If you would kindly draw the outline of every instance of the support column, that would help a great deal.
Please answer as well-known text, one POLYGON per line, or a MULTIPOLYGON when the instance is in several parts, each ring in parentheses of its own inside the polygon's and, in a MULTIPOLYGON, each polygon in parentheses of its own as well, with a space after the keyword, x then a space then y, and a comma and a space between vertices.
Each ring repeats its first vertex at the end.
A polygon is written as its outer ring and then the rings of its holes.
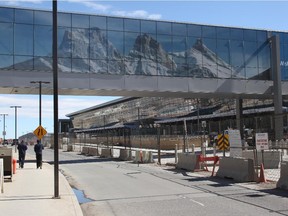
POLYGON ((275 35, 270 38, 271 46, 271 63, 273 82, 274 103, 274 120, 275 140, 279 140, 283 138, 283 120, 282 99, 282 90, 281 81, 280 60, 280 45, 279 36, 275 35))
POLYGON ((237 129, 241 132, 240 133, 242 139, 244 138, 243 134, 244 136, 243 121, 243 99, 236 99, 236 125, 237 129))

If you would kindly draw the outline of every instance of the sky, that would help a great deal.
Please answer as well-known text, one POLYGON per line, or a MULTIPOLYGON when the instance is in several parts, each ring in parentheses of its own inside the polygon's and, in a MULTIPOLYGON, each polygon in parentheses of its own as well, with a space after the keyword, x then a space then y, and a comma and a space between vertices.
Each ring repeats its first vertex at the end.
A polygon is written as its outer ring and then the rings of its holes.
MULTIPOLYGON (((238 27, 284 31, 288 31, 288 17, 287 15, 288 1, 250 1, 246 0, 238 1, 187 1, 180 1, 164 0, 157 1, 153 0, 140 1, 136 0, 124 1, 100 1, 70 0, 58 1, 58 10, 68 12, 78 12, 90 14, 96 14, 126 17, 183 22, 212 25, 234 27, 238 27)), ((17 137, 33 131, 39 126, 39 95, 0 95, 0 113, 9 115, 5 117, 5 124, 6 138, 15 138, 15 108, 10 108, 10 106, 22 106, 17 111, 17 137)), ((116 97, 84 96, 59 96, 59 119, 67 118, 65 115, 93 106, 118 98, 116 97)), ((53 95, 42 95, 42 126, 49 132, 54 132, 53 113, 53 95)), ((16 0, 4 1, 0 0, 0 6, 22 7, 39 9, 52 10, 52 1, 44 0, 16 0)), ((4 138, 2 135, 4 124, 4 118, 0 115, 0 137, 4 138)))

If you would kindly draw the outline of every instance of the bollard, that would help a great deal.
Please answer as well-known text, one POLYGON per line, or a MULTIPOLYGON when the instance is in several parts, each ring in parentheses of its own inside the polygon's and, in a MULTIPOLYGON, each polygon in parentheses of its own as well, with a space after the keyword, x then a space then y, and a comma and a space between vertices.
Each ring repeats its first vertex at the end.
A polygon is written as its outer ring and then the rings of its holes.
POLYGON ((13 158, 12 162, 13 174, 16 174, 16 168, 17 160, 13 158))
POLYGON ((214 141, 213 146, 213 155, 216 156, 216 143, 214 141))
POLYGON ((195 153, 195 144, 192 144, 192 153, 195 153))
POLYGON ((175 164, 177 164, 178 160, 178 154, 177 156, 178 150, 178 144, 175 144, 175 164))

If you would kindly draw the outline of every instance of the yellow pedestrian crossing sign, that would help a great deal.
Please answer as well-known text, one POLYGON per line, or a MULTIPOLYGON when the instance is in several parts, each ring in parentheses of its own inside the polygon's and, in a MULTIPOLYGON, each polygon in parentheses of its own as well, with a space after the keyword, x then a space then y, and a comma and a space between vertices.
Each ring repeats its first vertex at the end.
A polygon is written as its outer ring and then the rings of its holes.
POLYGON ((39 126, 35 129, 33 133, 39 138, 37 139, 42 139, 43 136, 47 134, 47 131, 45 129, 45 127, 44 129, 41 125, 39 126))
POLYGON ((219 134, 217 137, 217 145, 219 150, 224 150, 228 149, 229 145, 229 136, 228 134, 224 134, 223 136, 223 134, 219 134))

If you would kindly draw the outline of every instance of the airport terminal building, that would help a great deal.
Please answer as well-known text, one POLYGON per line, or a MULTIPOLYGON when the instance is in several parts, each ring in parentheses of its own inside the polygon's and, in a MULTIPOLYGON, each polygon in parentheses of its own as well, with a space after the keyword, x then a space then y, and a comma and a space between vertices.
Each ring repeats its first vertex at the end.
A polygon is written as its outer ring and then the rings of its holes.
MULTIPOLYGON (((156 133, 155 126, 160 124, 162 135, 178 135, 184 133, 178 128, 188 128, 187 133, 196 134, 204 130, 210 132, 223 130, 229 127, 237 128, 252 127, 256 130, 268 130, 278 138, 283 137, 283 129, 287 124, 286 101, 288 94, 288 33, 269 30, 216 26, 164 21, 63 12, 58 12, 58 56, 59 94, 72 95, 109 95, 124 96, 123 98, 66 115, 72 119, 74 131, 79 133, 100 134, 108 130, 113 134, 156 133), (200 127, 202 121, 208 122, 206 129, 200 127)), ((37 94, 37 89, 28 80, 52 80, 52 12, 48 11, 6 7, 0 7, 0 93, 15 94, 37 94)), ((43 89, 43 94, 51 94, 51 86, 43 89)))

